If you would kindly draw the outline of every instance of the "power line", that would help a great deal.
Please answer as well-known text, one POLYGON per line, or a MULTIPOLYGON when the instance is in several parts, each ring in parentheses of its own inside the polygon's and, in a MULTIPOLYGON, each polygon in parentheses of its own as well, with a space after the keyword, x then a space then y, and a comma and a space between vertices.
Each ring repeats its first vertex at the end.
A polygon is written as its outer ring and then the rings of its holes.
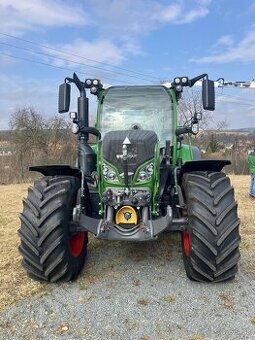
POLYGON ((27 48, 3 42, 0 42, 1 45, 3 45, 18 49, 34 53, 40 55, 49 57, 55 59, 67 62, 96 69, 101 70, 108 73, 120 75, 124 76, 138 79, 150 82, 152 82, 152 81, 133 75, 129 75, 124 73, 108 70, 102 67, 91 65, 90 65, 72 60, 64 58, 54 56, 50 54, 32 50, 32 49, 27 48))
POLYGON ((50 50, 60 53, 76 57, 89 61, 108 66, 114 68, 122 70, 126 72, 135 74, 146 77, 152 79, 156 79, 157 81, 160 80, 156 77, 152 75, 149 75, 138 72, 124 68, 117 66, 104 62, 94 59, 87 58, 76 54, 61 50, 56 49, 39 43, 29 40, 25 39, 12 35, 1 32, 0 31, 0 35, 4 36, 18 40, 37 46, 50 50))
MULTIPOLYGON (((26 58, 16 56, 5 53, 0 51, 1 55, 16 59, 22 60, 33 63, 39 64, 45 66, 59 69, 66 70, 73 72, 74 72, 74 70, 69 68, 58 66, 47 63, 34 60, 26 58)), ((87 76, 94 77, 93 75, 89 74, 86 72, 79 71, 79 73, 83 74, 87 76)), ((107 77, 103 77, 108 80, 112 80, 116 81, 116 79, 111 78, 107 77)), ((135 85, 133 84, 135 83, 125 82, 131 85, 135 85)))
MULTIPOLYGON (((46 53, 36 51, 26 48, 18 46, 3 42, 0 42, 0 44, 18 49, 31 52, 37 54, 50 57, 56 59, 64 61, 69 62, 83 66, 91 67, 97 69, 102 70, 109 73, 117 74, 130 77, 129 75, 113 71, 108 70, 100 67, 95 66, 77 62, 72 60, 59 57, 56 57, 46 53)), ((72 71, 72 72, 75 70, 65 67, 63 67, 54 65, 44 62, 37 61, 22 57, 20 57, 4 53, 0 51, 1 54, 8 57, 26 61, 27 62, 35 63, 38 64, 49 67, 65 70, 72 71)), ((252 103, 254 102, 254 104, 243 102, 235 102, 235 104, 240 105, 251 106, 251 107, 255 106, 255 101, 251 99, 246 99, 242 97, 238 96, 225 95, 221 94, 220 97, 247 100, 251 101, 252 103)), ((0 32, 1 35, 4 35, 19 39, 28 42, 27 40, 19 38, 6 34, 0 32)), ((85 75, 93 77, 95 76, 86 72, 80 71, 78 72, 85 75)), ((116 79, 106 76, 105 79, 109 80, 116 81, 116 79)), ((139 79, 148 81, 148 80, 141 78, 133 76, 131 76, 132 77, 139 79)), ((135 84, 130 82, 125 81, 125 83, 132 85, 135 84)), ((40 45, 36 43, 32 43, 46 48, 48 47, 41 45, 40 45)), ((229 100, 231 101, 224 101, 229 103, 233 103, 233 101, 229 100)), ((100 63, 105 64, 107 63, 97 62, 100 63)), ((215 99, 219 102, 218 98, 215 99)), ((84 57, 78 56, 82 58, 84 57)), ((51 49, 53 48, 48 48, 51 49)), ((67 54, 69 53, 64 53, 67 54)), ((86 59, 88 58, 83 58, 86 59)))

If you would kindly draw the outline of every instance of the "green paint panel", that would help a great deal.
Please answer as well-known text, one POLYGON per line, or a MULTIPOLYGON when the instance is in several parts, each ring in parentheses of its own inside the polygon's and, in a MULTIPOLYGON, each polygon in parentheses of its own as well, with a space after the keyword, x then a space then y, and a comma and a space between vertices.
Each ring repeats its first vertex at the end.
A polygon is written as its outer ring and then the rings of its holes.
POLYGON ((183 162, 184 162, 188 161, 193 160, 193 154, 191 146, 186 144, 183 144, 180 151, 179 150, 179 155, 183 162))

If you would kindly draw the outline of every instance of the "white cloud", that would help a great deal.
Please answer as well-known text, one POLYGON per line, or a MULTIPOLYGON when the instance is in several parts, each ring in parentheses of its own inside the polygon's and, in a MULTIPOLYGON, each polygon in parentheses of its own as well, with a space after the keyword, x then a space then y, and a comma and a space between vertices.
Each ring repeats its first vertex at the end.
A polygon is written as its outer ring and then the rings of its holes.
POLYGON ((7 129, 9 120, 12 113, 19 107, 32 106, 39 110, 44 116, 45 111, 49 114, 53 115, 57 113, 57 83, 56 79, 49 81, 49 79, 40 82, 40 91, 38 91, 38 81, 17 76, 11 76, 10 74, 6 74, 2 72, 0 75, 0 82, 5 85, 0 88, 1 105, 1 109, 2 113, 0 116, 0 129, 7 129))
POLYGON ((197 0, 197 3, 201 5, 205 5, 204 6, 208 5, 213 1, 211 0, 197 0))
MULTIPOLYGON (((15 59, 3 54, 1 54, 0 57, 0 63, 1 67, 12 66, 16 64, 17 64, 17 60, 15 60, 15 59)), ((8 51, 6 51, 7 53, 8 55, 8 51)), ((4 53, 6 52, 4 51, 3 51, 4 53)))
POLYGON ((208 13, 209 15, 209 10, 206 8, 202 8, 204 7, 192 10, 190 10, 185 16, 184 14, 184 18, 182 18, 176 23, 190 23, 200 18, 205 17, 208 13))
POLYGON ((58 0, 6 0, 0 0, 0 13, 1 31, 11 34, 22 34, 24 31, 33 29, 36 27, 71 26, 82 25, 88 22, 87 14, 80 8, 82 7, 58 0))
MULTIPOLYGON (((236 61, 243 62, 250 62, 255 60, 255 31, 254 26, 238 43, 228 46, 224 52, 219 52, 216 54, 206 56, 198 58, 191 59, 191 61, 202 63, 227 63, 236 61)), ((225 38, 225 44, 228 39, 225 38)), ((229 42, 233 42, 230 39, 229 42)))
POLYGON ((221 37, 220 37, 216 43, 215 45, 218 46, 222 45, 223 46, 228 46, 232 45, 234 41, 233 42, 233 38, 229 35, 225 35, 221 37))
MULTIPOLYGON (((0 82, 4 84, 0 89, 1 105, 0 126, 0 130, 9 128, 9 121, 12 114, 14 112, 19 108, 31 106, 33 107, 45 117, 51 117, 58 114, 57 109, 58 87, 58 83, 62 82, 62 77, 46 79, 40 81, 40 91, 38 91, 38 80, 26 79, 22 77, 9 75, 2 72, 0 75, 0 82)), ((96 96, 88 94, 90 102, 89 108, 90 114, 92 121, 95 117, 96 107, 96 96)), ((74 92, 71 101, 70 111, 77 111, 77 98, 74 92)), ((67 118, 68 118, 68 115, 63 115, 67 118)))
MULTIPOLYGON (((29 30, 35 30, 50 27, 73 26, 89 24, 91 29, 94 30, 93 36, 98 36, 97 40, 91 42, 81 39, 67 45, 57 46, 59 50, 76 51, 78 55, 83 55, 91 59, 95 59, 117 65, 121 64, 128 55, 135 55, 144 54, 140 45, 140 39, 152 31, 157 30, 163 26, 173 24, 187 24, 207 15, 209 12, 208 6, 212 0, 195 0, 188 2, 181 0, 170 1, 170 4, 164 5, 160 0, 100 0, 100 4, 93 0, 87 0, 85 4, 76 2, 71 3, 71 0, 0 0, 0 9, 1 31, 10 34, 20 35, 29 30)), ((67 65, 70 63, 57 60, 53 62, 58 65, 67 65)), ((59 56, 58 52, 52 55, 59 56)), ((84 33, 80 31, 80 37, 84 33)))
POLYGON ((159 5, 157 10, 156 11, 152 13, 151 19, 156 22, 158 21, 169 22, 174 22, 179 19, 182 13, 182 5, 177 3, 174 3, 164 7, 161 5, 159 5))
POLYGON ((56 45, 52 46, 50 45, 47 46, 53 50, 44 48, 42 52, 52 55, 52 58, 45 58, 45 61, 55 66, 66 67, 74 69, 78 72, 85 72, 87 77, 97 77, 100 79, 107 79, 107 77, 114 78, 112 73, 107 72, 108 66, 103 63, 114 65, 120 65, 125 58, 122 49, 110 41, 106 39, 97 40, 92 42, 81 39, 76 39, 73 43, 67 44, 56 45), (102 64, 98 64, 99 60, 102 64))
POLYGON ((190 23, 194 21, 207 15, 209 12, 207 5, 199 5, 198 7, 194 6, 194 8, 186 9, 182 2, 178 4, 172 4, 168 6, 162 6, 160 12, 154 14, 157 16, 167 23, 180 24, 185 24, 190 23))
POLYGON ((254 110, 254 107, 246 105, 241 101, 237 99, 224 97, 219 95, 216 99, 216 109, 214 113, 215 119, 219 121, 220 120, 226 120, 228 123, 228 128, 240 128, 252 126, 251 116, 251 111, 254 110))
MULTIPOLYGON (((253 111, 248 113, 248 116, 254 118, 255 118, 255 110, 253 107, 253 111)), ((254 123, 254 120, 253 121, 254 123)))
POLYGON ((100 0, 100 7, 96 2, 91 0, 90 3, 92 16, 95 18, 95 22, 101 23, 101 34, 109 36, 109 34, 120 39, 135 38, 145 35, 150 32, 157 29, 162 25, 171 24, 183 24, 192 22, 207 15, 209 11, 208 7, 211 1, 207 0, 200 0, 189 2, 185 2, 181 0, 172 1, 169 5, 162 4, 160 1, 150 0, 121 0, 123 1, 115 0, 100 0))

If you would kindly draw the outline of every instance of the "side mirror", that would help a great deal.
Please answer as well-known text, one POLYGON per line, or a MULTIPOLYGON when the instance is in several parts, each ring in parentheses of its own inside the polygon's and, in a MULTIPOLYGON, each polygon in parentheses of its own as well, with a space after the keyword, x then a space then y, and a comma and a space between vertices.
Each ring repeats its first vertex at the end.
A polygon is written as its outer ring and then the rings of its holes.
POLYGON ((59 86, 59 90, 58 107, 58 112, 61 113, 65 113, 69 111, 70 103, 71 86, 67 83, 64 83, 59 86))
POLYGON ((202 93, 203 107, 205 110, 209 110, 211 111, 215 110, 215 94, 214 81, 208 79, 204 79, 202 82, 202 93))

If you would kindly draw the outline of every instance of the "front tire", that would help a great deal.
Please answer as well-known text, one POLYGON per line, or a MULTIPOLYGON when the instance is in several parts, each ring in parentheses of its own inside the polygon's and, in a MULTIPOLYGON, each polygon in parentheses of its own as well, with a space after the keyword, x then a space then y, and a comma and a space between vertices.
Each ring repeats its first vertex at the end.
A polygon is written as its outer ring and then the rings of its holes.
POLYGON ((61 281, 68 281, 76 278, 84 264, 87 251, 87 233, 83 232, 75 234, 71 234, 70 222, 72 218, 72 214, 73 208, 76 202, 77 193, 80 187, 80 183, 79 178, 63 176, 58 176, 54 177, 45 177, 41 180, 35 182, 33 187, 29 188, 27 198, 23 200, 23 211, 20 216, 21 226, 18 232, 21 240, 19 250, 23 258, 22 263, 29 276, 37 280, 54 282, 61 281))
POLYGON ((182 240, 184 264, 187 276, 192 280, 204 282, 216 282, 228 280, 234 278, 238 270, 238 263, 240 255, 239 250, 240 237, 239 232, 239 220, 237 214, 237 204, 234 198, 234 190, 225 174, 220 172, 202 172, 201 171, 184 174, 182 186, 186 202, 187 208, 185 214, 188 218, 188 228, 182 235, 182 240))

